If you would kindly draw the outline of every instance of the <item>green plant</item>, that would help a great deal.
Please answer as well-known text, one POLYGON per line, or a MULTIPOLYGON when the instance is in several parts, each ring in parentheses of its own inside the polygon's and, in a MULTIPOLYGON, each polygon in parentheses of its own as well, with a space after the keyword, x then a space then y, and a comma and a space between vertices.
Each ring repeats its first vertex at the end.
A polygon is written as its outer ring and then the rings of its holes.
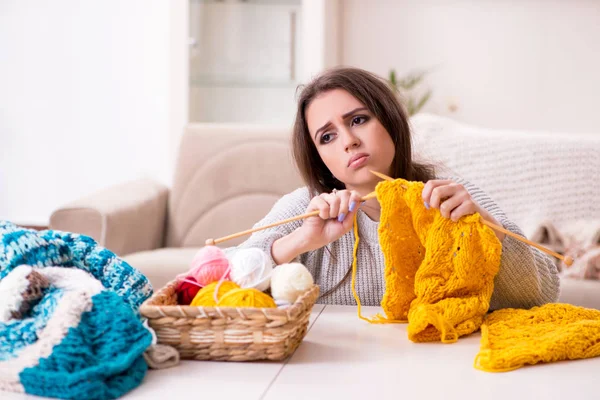
POLYGON ((392 69, 389 75, 389 83, 393 91, 400 99, 405 106, 409 116, 411 116, 419 112, 431 98, 432 91, 428 90, 424 93, 420 95, 414 93, 416 88, 424 79, 428 72, 426 71, 422 71, 412 72, 403 77, 398 79, 396 75, 396 71, 392 69))

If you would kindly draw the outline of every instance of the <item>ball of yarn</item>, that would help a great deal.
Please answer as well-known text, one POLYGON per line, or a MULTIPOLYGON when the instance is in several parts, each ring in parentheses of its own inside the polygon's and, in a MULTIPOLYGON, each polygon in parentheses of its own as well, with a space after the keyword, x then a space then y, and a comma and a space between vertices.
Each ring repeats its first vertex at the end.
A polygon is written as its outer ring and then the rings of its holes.
POLYGON ((276 308, 275 300, 265 293, 253 288, 240 288, 238 289, 234 289, 229 291, 219 299, 218 306, 221 307, 242 307, 265 308, 276 308))
POLYGON ((217 301, 221 299, 225 294, 231 290, 237 289, 240 287, 233 282, 229 281, 224 281, 220 282, 213 282, 206 286, 201 289, 196 295, 192 301, 190 305, 194 306, 213 307, 217 305, 217 301), (218 300, 215 300, 215 290, 219 285, 216 296, 218 300))
POLYGON ((224 279, 228 279, 229 275, 229 261, 224 252, 219 248, 215 246, 205 246, 196 253, 191 263, 191 268, 188 275, 193 276, 198 283, 202 286, 206 286, 211 283, 224 279))
POLYGON ((273 271, 271 278, 271 294, 276 301, 294 303, 299 296, 311 287, 314 283, 313 277, 305 266, 299 263, 290 263, 277 266, 273 271))
POLYGON ((177 297, 179 305, 189 305, 192 301, 198 292, 201 288, 194 277, 188 276, 179 282, 176 288, 177 297))
POLYGON ((231 270, 230 275, 231 280, 243 288, 254 288, 260 291, 264 291, 268 289, 270 285, 270 278, 272 270, 272 262, 269 256, 262 250, 258 248, 248 248, 237 250, 230 259, 231 270))

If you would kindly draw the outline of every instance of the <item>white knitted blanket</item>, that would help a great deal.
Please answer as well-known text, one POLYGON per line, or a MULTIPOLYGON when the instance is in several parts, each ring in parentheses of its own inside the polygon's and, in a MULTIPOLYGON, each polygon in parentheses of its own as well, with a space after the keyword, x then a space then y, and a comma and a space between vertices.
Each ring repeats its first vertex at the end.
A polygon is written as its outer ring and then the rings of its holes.
POLYGON ((566 134, 510 130, 496 130, 477 127, 434 115, 421 114, 411 118, 416 155, 446 166, 449 172, 463 177, 487 192, 507 214, 508 218, 518 224, 528 237, 544 221, 551 221, 558 226, 580 220, 600 219, 600 185, 595 179, 600 169, 600 134, 566 134))

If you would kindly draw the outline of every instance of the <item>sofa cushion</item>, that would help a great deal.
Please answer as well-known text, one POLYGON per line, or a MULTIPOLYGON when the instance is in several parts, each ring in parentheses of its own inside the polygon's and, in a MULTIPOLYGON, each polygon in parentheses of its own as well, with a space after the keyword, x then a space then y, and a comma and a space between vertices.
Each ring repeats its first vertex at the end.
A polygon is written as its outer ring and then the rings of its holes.
POLYGON ((152 285, 155 292, 162 288, 179 274, 184 273, 190 269, 191 261, 200 248, 162 248, 160 249, 133 253, 123 257, 125 261, 138 270, 148 278, 152 285))
MULTIPOLYGON (((166 247, 196 247, 204 245, 205 241, 248 229, 264 217, 280 197, 303 185, 291 157, 289 128, 266 127, 249 125, 221 124, 189 124, 181 141, 168 208, 166 247)), ((226 246, 234 246, 244 241, 248 237, 241 237, 227 242, 226 246)))

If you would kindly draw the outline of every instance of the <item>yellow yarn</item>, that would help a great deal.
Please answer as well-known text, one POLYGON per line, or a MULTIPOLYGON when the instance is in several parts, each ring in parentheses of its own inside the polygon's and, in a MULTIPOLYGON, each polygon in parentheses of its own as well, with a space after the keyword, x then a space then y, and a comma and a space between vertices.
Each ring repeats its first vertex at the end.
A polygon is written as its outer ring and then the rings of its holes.
POLYGON ((386 317, 377 314, 372 320, 361 316, 361 304, 355 289, 358 243, 358 224, 354 221, 355 241, 352 270, 352 291, 358 305, 358 318, 374 323, 409 322, 408 331, 409 339, 416 342, 431 341, 454 342, 461 336, 474 332, 481 327, 482 335, 480 351, 475 360, 475 368, 490 372, 510 371, 529 364, 600 356, 600 311, 564 304, 549 304, 529 310, 509 309, 495 311, 482 322, 488 308, 493 289, 493 280, 499 269, 502 246, 493 232, 480 222, 480 216, 476 214, 464 217, 456 223, 442 217, 439 210, 425 210, 421 196, 423 184, 399 179, 392 182, 380 182, 376 189, 381 208, 379 239, 384 256, 386 289, 382 302, 386 317))
POLYGON ((359 318, 368 322, 376 324, 390 323, 394 323, 407 322, 400 320, 393 320, 387 319, 379 314, 376 315, 372 318, 367 318, 362 316, 361 309, 361 304, 360 299, 356 291, 355 286, 356 282, 357 260, 357 255, 358 247, 360 240, 358 233, 358 229, 357 216, 355 215, 353 227, 353 230, 355 238, 355 242, 353 250, 353 255, 351 287, 354 299, 357 303, 357 313, 359 318))
MULTIPOLYGON (((217 301, 215 299, 215 290, 219 282, 217 281, 209 284, 201 289, 196 295, 189 306, 194 306, 213 307, 217 305, 217 301)), ((240 288, 238 285, 231 281, 223 281, 219 286, 216 296, 219 300, 227 293, 232 290, 240 288)))
POLYGON ((353 224, 353 230, 355 238, 355 242, 353 250, 353 255, 351 287, 353 295, 357 304, 357 309, 358 317, 363 320, 374 323, 374 321, 370 319, 363 317, 361 313, 361 304, 360 299, 356 291, 355 286, 356 279, 357 261, 357 254, 359 242, 360 241, 358 233, 358 228, 357 217, 355 213, 353 224))
POLYGON ((254 288, 240 288, 229 291, 219 299, 218 306, 221 307, 242 307, 265 308, 273 308, 277 307, 272 297, 254 288))
MULTIPOLYGON (((368 322, 377 323, 409 322, 408 331, 409 339, 416 342, 431 341, 454 342, 461 336, 472 333, 479 328, 488 309, 493 289, 493 280, 499 269, 502 246, 492 230, 481 223, 479 214, 469 215, 456 222, 442 217, 438 209, 426 210, 422 198, 423 183, 398 179, 392 182, 382 181, 376 187, 377 197, 381 207, 379 238, 385 261, 385 272, 386 290, 381 304, 386 316, 378 315, 368 322)), ((356 242, 353 266, 353 286, 356 270, 356 242)), ((354 291, 358 304, 359 299, 354 291)))
POLYGON ((513 370, 529 364, 596 357, 600 355, 600 311, 566 304, 548 304, 528 310, 508 309, 498 310, 489 315, 481 327, 482 335, 480 351, 475 360, 475 368, 489 372, 501 372, 513 370))

